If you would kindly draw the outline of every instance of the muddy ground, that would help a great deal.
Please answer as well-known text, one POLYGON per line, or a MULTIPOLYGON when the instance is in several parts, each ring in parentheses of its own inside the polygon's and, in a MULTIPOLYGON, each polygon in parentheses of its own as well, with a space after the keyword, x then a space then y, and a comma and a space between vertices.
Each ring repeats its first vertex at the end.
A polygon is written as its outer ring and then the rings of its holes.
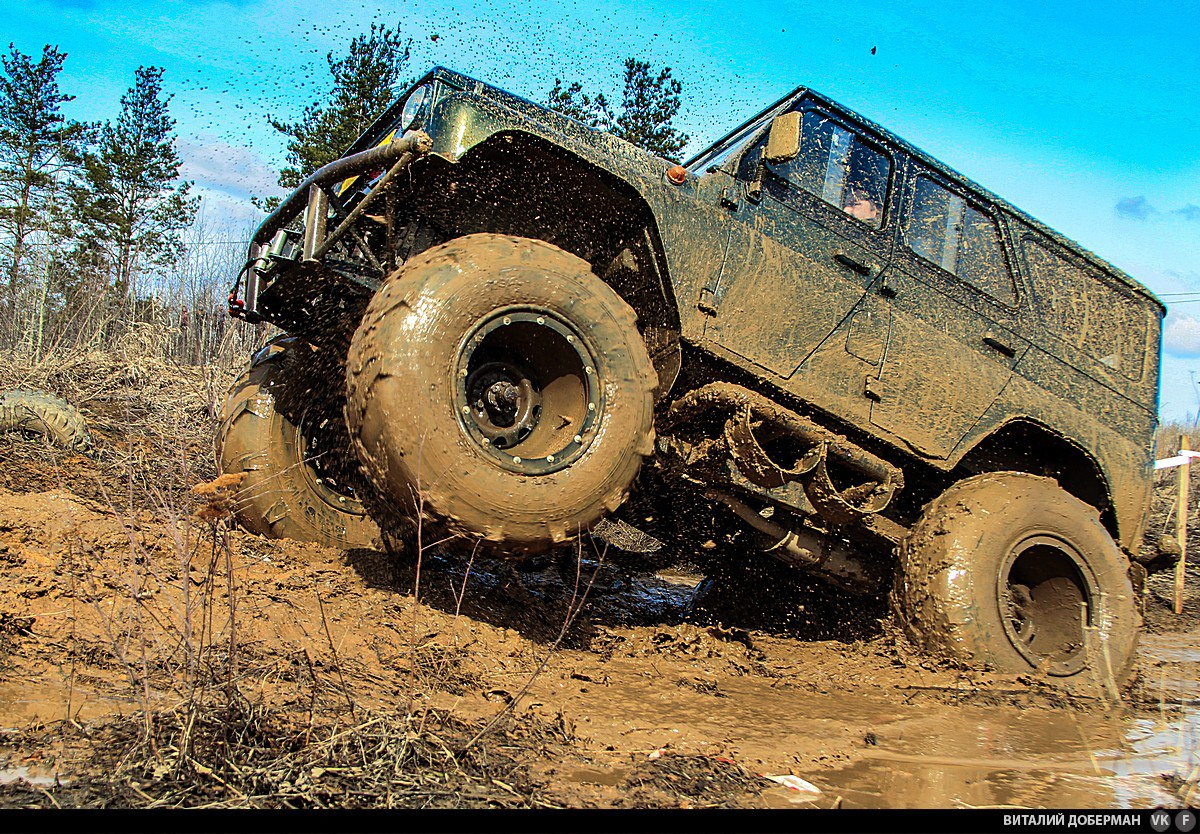
MULTIPOLYGON (((212 479, 211 406, 222 379, 93 360, 69 376, 39 381, 80 404, 97 434, 99 458, 69 455, 31 439, 0 435, 0 806, 511 807, 1175 807, 1196 802, 1200 739, 1200 574, 1190 572, 1185 615, 1169 612, 1170 576, 1161 573, 1149 583, 1138 676, 1120 704, 1110 703, 1099 686, 1064 692, 1035 679, 959 668, 914 652, 877 604, 851 604, 844 624, 823 608, 786 623, 747 611, 714 624, 688 606, 701 577, 676 571, 630 578, 589 542, 572 572, 548 565, 526 570, 423 551, 418 566, 372 550, 343 551, 255 537, 229 528, 223 491, 190 489, 212 479)), ((1170 476, 1163 476, 1152 532, 1163 528, 1170 499, 1170 476)))

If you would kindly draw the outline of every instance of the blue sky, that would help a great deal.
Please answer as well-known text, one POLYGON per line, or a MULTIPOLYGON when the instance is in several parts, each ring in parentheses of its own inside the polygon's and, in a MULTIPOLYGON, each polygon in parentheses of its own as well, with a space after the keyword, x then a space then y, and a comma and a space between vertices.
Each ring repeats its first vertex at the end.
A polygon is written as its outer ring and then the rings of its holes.
MULTIPOLYGON (((248 195, 270 193, 284 144, 264 122, 268 114, 291 119, 329 86, 324 54, 340 51, 373 20, 401 26, 413 39, 413 74, 441 63, 540 101, 557 76, 615 92, 622 60, 629 55, 671 66, 685 85, 685 109, 679 121, 697 149, 798 84, 809 84, 886 126, 1124 269, 1158 293, 1200 291, 1200 14, 1193 2, 874 2, 667 2, 663 0, 591 0, 575 4, 525 2, 287 2, 280 0, 106 2, 102 0, 2 0, 5 39, 29 54, 52 42, 68 53, 61 86, 78 97, 68 111, 80 119, 112 118, 138 64, 164 66, 188 175, 207 196, 212 214, 251 222, 248 195)), ((1176 305, 1168 320, 1161 410, 1166 419, 1191 419, 1200 408, 1193 371, 1200 368, 1200 303, 1176 305)))

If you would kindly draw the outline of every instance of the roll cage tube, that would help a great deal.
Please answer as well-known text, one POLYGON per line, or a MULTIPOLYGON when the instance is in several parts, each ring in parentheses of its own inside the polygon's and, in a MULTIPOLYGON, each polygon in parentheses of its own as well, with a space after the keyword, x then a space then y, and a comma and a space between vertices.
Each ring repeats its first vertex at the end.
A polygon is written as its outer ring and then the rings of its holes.
POLYGON ((427 133, 417 130, 386 144, 340 158, 323 166, 306 179, 265 219, 252 236, 249 257, 246 264, 239 272, 229 295, 229 312, 231 316, 253 321, 258 319, 255 311, 259 268, 263 266, 267 248, 274 237, 307 208, 316 222, 307 225, 320 227, 320 234, 314 234, 315 229, 306 229, 304 255, 307 260, 318 260, 390 183, 395 174, 429 151, 433 141, 427 133), (329 197, 325 189, 348 178, 378 168, 387 168, 387 173, 362 199, 330 235, 323 235, 324 218, 323 213, 329 197), (242 275, 246 276, 245 299, 238 298, 242 275))

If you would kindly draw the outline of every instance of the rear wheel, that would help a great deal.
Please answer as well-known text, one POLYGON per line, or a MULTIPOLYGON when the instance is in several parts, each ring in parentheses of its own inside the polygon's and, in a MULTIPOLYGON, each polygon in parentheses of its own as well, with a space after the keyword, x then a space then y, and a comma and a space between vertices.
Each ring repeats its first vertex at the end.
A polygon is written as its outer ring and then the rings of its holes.
POLYGON ((1124 681, 1131 671, 1140 622, 1129 574, 1129 563, 1102 524, 1095 509, 1063 490, 1053 479, 1013 472, 979 474, 956 484, 930 504, 900 548, 900 573, 893 592, 894 607, 918 643, 960 660, 987 664, 1006 672, 1040 672, 1053 677, 1124 681))
POLYGON ((544 550, 583 531, 621 504, 644 456, 653 452, 653 391, 658 381, 631 308, 579 258, 541 241, 477 233, 429 250, 389 277, 373 299, 353 340, 347 364, 348 394, 347 418, 356 447, 378 494, 387 498, 397 516, 421 513, 450 533, 526 551, 544 550))
POLYGON ((291 538, 344 548, 371 547, 377 540, 378 528, 365 511, 354 482, 356 464, 350 456, 338 395, 321 396, 327 387, 338 393, 337 379, 321 380, 320 364, 308 344, 291 337, 273 342, 255 355, 249 368, 231 387, 222 415, 218 443, 218 464, 223 473, 245 472, 236 500, 236 517, 247 530, 273 538, 291 538))

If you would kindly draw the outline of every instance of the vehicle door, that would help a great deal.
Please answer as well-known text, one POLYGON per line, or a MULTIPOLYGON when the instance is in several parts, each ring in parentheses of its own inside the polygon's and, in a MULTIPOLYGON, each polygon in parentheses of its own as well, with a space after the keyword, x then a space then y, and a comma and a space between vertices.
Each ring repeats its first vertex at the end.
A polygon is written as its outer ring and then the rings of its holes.
MULTIPOLYGON (((784 379, 782 386, 837 413, 867 412, 862 393, 863 373, 847 373, 846 360, 861 363, 843 340, 829 338, 840 328, 846 329, 862 304, 868 287, 880 276, 888 261, 893 240, 887 224, 895 163, 890 151, 850 123, 811 102, 801 105, 800 150, 795 158, 774 163, 765 157, 766 133, 741 157, 733 198, 727 200, 734 216, 723 270, 714 285, 708 288, 705 338, 784 379), (845 402, 828 402, 828 395, 845 402)), ((887 322, 864 315, 858 323, 858 353, 882 353, 887 322)))
POLYGON ((907 177, 899 226, 899 241, 893 253, 892 267, 881 287, 892 308, 891 331, 877 382, 872 387, 871 421, 929 458, 946 458, 999 395, 1028 344, 1017 332, 1017 289, 995 211, 984 199, 913 160, 907 177))

